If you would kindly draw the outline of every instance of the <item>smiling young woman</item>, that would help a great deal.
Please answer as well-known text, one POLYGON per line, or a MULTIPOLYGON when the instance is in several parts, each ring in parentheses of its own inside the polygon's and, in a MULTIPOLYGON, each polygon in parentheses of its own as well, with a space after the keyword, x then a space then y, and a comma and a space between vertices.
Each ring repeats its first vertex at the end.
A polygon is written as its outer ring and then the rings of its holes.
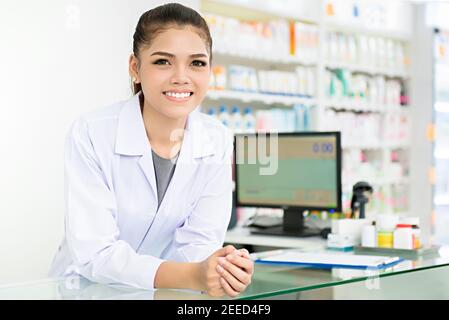
POLYGON ((135 80, 134 83, 140 85, 141 95, 143 110, 143 117, 146 124, 148 136, 155 152, 165 158, 169 158, 174 145, 180 145, 171 139, 171 132, 184 129, 188 116, 201 102, 205 98, 210 76, 210 54, 204 41, 199 34, 201 30, 191 26, 181 26, 173 24, 166 26, 166 30, 161 31, 153 40, 144 45, 138 46, 135 53, 130 58, 130 72, 135 80))
POLYGON ((204 291, 213 296, 229 295, 234 296, 245 290, 251 281, 254 266, 246 250, 237 250, 231 246, 222 247, 231 212, 232 200, 232 182, 231 171, 232 139, 225 127, 215 120, 197 111, 206 94, 211 70, 212 40, 206 22, 196 11, 179 4, 166 4, 145 12, 139 20, 134 35, 133 52, 129 59, 129 71, 133 81, 134 97, 83 116, 74 123, 67 137, 65 157, 66 188, 65 237, 55 257, 50 274, 54 276, 81 275, 93 281, 104 283, 119 283, 147 289, 160 288, 186 288, 204 291))

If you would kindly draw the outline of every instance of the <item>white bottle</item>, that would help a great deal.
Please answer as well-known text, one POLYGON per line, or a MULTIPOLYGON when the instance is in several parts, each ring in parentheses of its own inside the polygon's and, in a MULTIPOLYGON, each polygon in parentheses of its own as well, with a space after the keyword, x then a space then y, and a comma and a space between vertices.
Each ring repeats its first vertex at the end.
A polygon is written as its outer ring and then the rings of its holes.
POLYGON ((311 97, 315 96, 315 73, 314 69, 309 67, 309 68, 306 69, 306 79, 307 79, 306 83, 307 89, 306 88, 307 96, 311 97))
POLYGON ((244 115, 242 121, 242 132, 247 133, 253 133, 256 131, 255 128, 255 123, 256 121, 251 109, 252 108, 247 107, 244 111, 244 115))
POLYGON ((398 224, 393 236, 393 247, 397 249, 408 249, 410 250, 414 248, 413 234, 412 225, 404 224, 398 224))
POLYGON ((232 110, 231 119, 231 129, 232 129, 234 133, 241 133, 242 131, 242 117, 239 108, 236 106, 234 106, 232 110))
POLYGON ((209 108, 208 112, 207 113, 208 115, 216 119, 218 119, 215 108, 209 108))
POLYGON ((230 126, 230 115, 228 114, 226 106, 222 105, 220 108, 220 112, 219 113, 218 118, 221 122, 224 125, 229 128, 230 126))
POLYGON ((373 225, 364 225, 362 229, 362 239, 361 243, 363 247, 375 247, 376 245, 376 227, 373 225))
POLYGON ((414 249, 418 249, 422 247, 421 240, 421 230, 419 227, 420 222, 419 217, 404 217, 401 221, 402 224, 407 224, 411 225, 412 229, 413 241, 413 247, 414 249))

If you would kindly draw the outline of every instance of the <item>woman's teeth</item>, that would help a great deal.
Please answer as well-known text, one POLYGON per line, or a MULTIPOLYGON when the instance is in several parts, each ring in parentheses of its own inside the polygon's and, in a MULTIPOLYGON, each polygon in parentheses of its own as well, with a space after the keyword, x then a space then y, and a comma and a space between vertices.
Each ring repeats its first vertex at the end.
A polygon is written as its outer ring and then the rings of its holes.
POLYGON ((191 92, 182 93, 166 92, 164 94, 170 97, 173 97, 179 99, 186 98, 190 96, 191 94, 191 92))

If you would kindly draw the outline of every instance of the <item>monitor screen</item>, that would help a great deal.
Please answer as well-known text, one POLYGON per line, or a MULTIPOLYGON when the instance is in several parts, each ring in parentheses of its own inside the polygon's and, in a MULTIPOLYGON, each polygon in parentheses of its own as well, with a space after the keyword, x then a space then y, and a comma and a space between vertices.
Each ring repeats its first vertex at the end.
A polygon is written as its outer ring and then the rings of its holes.
POLYGON ((240 134, 235 137, 235 173, 237 206, 268 207, 287 207, 300 208, 306 210, 332 210, 341 211, 341 163, 340 134, 336 132, 306 132, 302 133, 256 134, 240 134))

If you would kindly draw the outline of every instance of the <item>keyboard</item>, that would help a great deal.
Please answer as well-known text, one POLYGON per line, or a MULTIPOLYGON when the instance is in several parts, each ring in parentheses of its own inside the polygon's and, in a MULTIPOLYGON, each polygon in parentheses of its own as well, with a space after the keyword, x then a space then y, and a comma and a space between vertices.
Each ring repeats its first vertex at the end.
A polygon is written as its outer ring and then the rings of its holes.
POLYGON ((278 226, 282 225, 283 222, 282 217, 264 215, 262 216, 257 216, 253 218, 251 223, 247 226, 251 227, 266 228, 271 227, 278 226))

